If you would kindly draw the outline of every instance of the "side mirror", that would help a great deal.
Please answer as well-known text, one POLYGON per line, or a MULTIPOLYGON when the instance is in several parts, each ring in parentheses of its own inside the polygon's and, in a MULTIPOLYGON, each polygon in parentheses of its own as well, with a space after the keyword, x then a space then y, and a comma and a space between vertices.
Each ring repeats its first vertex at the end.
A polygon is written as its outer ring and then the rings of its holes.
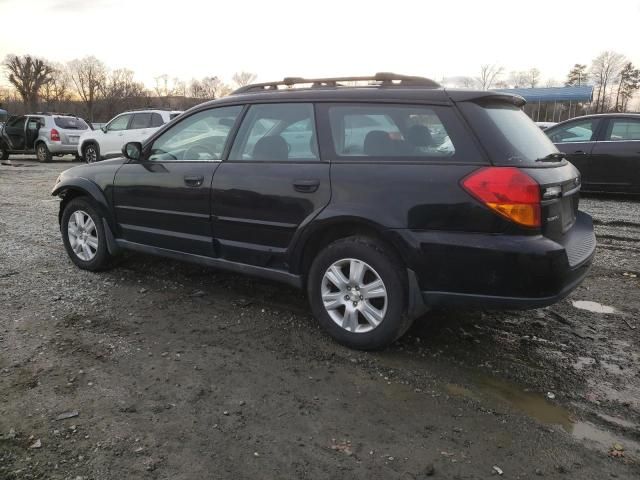
POLYGON ((103 126, 99 128, 104 132, 102 133, 107 133, 107 127, 105 126, 103 126))
POLYGON ((130 160, 137 161, 141 159, 142 153, 142 144, 139 142, 129 142, 124 145, 122 149, 122 153, 124 157, 130 160))

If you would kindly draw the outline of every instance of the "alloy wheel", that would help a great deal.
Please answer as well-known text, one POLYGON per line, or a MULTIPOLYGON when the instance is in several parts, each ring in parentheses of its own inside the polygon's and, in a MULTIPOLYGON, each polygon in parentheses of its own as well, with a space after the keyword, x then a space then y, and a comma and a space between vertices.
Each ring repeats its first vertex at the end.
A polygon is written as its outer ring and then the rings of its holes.
POLYGON ((97 152, 95 148, 96 147, 90 146, 86 148, 85 153, 85 159, 87 163, 93 163, 97 161, 97 152))
POLYGON ((67 229, 71 248, 77 257, 84 261, 89 261, 93 259, 97 252, 99 240, 96 227, 94 222, 90 215, 81 210, 77 210, 69 217, 67 229))
POLYGON ((334 262, 326 271, 321 282, 321 295, 324 306, 329 316, 338 326, 352 333, 366 333, 376 328, 384 319, 388 303, 388 296, 386 287, 379 274, 368 264, 360 260, 352 258, 346 258, 334 262))
POLYGON ((37 148, 37 157, 40 162, 45 162, 47 159, 47 153, 46 148, 44 145, 40 144, 37 148))

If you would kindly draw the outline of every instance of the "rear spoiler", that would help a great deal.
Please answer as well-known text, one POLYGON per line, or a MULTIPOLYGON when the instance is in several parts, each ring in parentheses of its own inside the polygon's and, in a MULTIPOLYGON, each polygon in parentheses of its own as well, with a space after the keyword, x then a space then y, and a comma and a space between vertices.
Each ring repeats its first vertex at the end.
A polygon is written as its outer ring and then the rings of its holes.
POLYGON ((521 108, 526 104, 526 100, 519 95, 494 91, 461 90, 451 89, 445 89, 445 91, 452 101, 455 102, 472 101, 481 103, 495 101, 509 103, 521 108))

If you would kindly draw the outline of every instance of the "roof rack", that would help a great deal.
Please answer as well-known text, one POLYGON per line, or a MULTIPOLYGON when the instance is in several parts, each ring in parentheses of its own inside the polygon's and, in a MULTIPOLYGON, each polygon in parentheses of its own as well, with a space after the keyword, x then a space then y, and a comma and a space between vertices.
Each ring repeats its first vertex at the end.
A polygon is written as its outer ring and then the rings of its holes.
POLYGON ((402 75, 386 72, 378 72, 374 76, 344 77, 309 79, 298 77, 286 77, 282 81, 252 84, 238 88, 231 94, 252 93, 277 90, 287 89, 291 89, 296 85, 307 84, 312 86, 309 88, 332 87, 348 87, 341 82, 370 82, 371 85, 384 86, 411 86, 429 88, 439 88, 440 84, 428 78, 416 76, 410 76, 402 75))

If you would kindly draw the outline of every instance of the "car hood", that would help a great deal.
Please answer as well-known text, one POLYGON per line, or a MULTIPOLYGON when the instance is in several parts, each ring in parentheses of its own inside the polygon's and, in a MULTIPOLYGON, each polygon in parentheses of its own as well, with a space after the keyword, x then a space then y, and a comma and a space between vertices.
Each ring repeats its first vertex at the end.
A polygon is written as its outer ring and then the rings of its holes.
POLYGON ((62 172, 57 179, 54 188, 54 192, 60 184, 73 183, 73 179, 80 178, 89 180, 99 185, 107 184, 112 182, 116 172, 122 164, 128 162, 124 157, 120 157, 93 163, 76 166, 62 172))

